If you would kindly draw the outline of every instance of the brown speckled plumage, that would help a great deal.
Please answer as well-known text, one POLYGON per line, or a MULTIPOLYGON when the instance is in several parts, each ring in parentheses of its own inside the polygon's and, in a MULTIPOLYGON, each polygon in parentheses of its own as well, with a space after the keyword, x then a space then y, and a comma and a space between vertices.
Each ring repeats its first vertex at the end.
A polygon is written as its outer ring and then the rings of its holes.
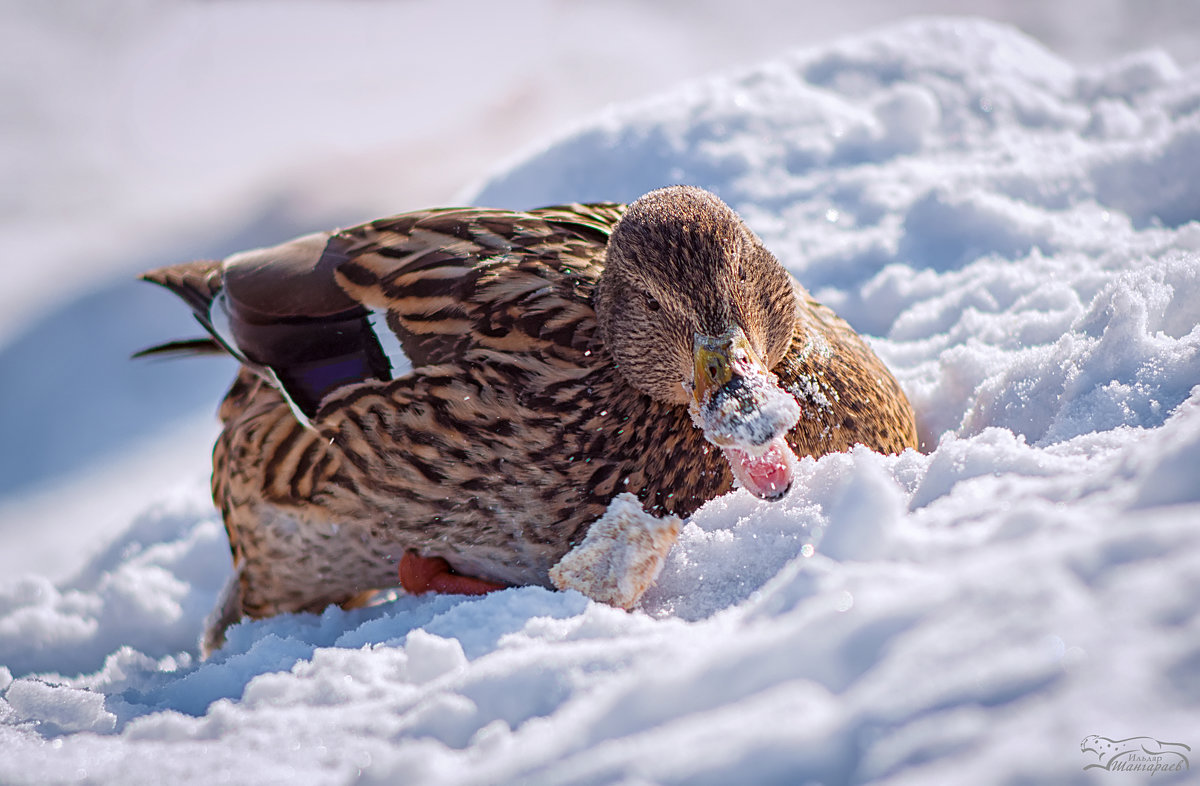
MULTIPOLYGON (((214 451, 213 495, 226 523, 239 583, 211 637, 217 644, 225 626, 243 613, 253 617, 356 603, 372 590, 396 584, 395 563, 407 549, 445 558, 462 573, 508 583, 548 585, 548 571, 583 535, 617 493, 632 491, 649 511, 686 515, 732 487, 730 466, 691 421, 686 406, 692 359, 692 333, 741 325, 751 344, 802 406, 802 416, 786 438, 798 456, 818 456, 860 443, 888 453, 917 445, 912 409, 892 376, 848 325, 805 293, 724 204, 699 189, 675 188, 654 193, 634 205, 621 242, 608 250, 608 265, 621 270, 602 279, 609 237, 626 208, 617 204, 572 205, 522 213, 480 209, 430 210, 385 219, 305 241, 321 255, 325 294, 381 311, 415 367, 412 374, 347 383, 325 394, 307 426, 250 357, 219 410, 224 429, 214 451)), ((145 275, 184 297, 208 326, 205 313, 229 280, 229 261, 167 267, 145 275)))

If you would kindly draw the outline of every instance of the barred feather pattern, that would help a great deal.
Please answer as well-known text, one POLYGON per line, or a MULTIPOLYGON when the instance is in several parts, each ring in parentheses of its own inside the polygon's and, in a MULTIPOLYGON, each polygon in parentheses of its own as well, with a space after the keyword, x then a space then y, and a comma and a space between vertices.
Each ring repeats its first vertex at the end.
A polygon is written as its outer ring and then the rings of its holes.
MULTIPOLYGON (((395 563, 407 548, 447 559, 459 572, 495 581, 549 586, 548 569, 579 541, 615 495, 629 490, 652 512, 688 516, 706 501, 732 489, 730 466, 692 425, 685 409, 658 403, 629 385, 601 340, 592 304, 607 241, 622 205, 564 206, 525 214, 475 209, 428 211, 378 221, 330 236, 347 258, 337 270, 340 287, 368 308, 383 309, 416 369, 402 378, 349 385, 326 398, 310 429, 299 423, 278 391, 244 368, 220 408, 225 428, 214 450, 213 495, 224 516, 240 578, 242 611, 254 618, 287 611, 317 611, 332 603, 355 605, 370 590, 395 584, 395 563)), ((830 310, 818 304, 797 284, 798 310, 791 351, 774 370, 805 411, 788 438, 798 455, 818 456, 860 443, 892 453, 917 443, 904 394, 863 341, 830 310)))

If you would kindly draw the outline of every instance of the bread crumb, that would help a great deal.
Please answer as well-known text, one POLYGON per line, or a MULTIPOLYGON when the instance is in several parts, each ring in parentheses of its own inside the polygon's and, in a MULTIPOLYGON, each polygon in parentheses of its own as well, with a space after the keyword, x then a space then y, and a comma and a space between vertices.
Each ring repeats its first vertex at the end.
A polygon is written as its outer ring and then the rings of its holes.
POLYGON ((660 573, 667 554, 677 539, 682 521, 675 515, 656 517, 644 511, 636 496, 623 492, 611 501, 604 515, 591 525, 583 542, 566 554, 550 571, 550 578, 558 590, 575 589, 593 600, 626 609, 632 608, 660 573))

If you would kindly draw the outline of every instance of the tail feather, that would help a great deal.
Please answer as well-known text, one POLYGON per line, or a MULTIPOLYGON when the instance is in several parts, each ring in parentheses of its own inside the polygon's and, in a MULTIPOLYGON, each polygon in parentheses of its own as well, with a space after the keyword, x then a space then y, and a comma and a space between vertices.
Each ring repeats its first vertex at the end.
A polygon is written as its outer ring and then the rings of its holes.
POLYGON ((197 320, 209 333, 211 337, 177 340, 148 347, 133 354, 133 358, 160 356, 189 356, 213 354, 228 354, 229 350, 218 341, 211 320, 210 309, 222 286, 221 269, 223 262, 215 260, 200 260, 155 269, 141 275, 140 279, 162 286, 185 301, 191 308, 197 320))
POLYGON ((218 354, 228 354, 225 348, 212 338, 195 338, 172 341, 145 348, 133 354, 132 358, 138 358, 160 356, 188 356, 218 354))
POLYGON ((156 269, 141 275, 141 279, 163 286, 184 300, 203 321, 207 321, 210 305, 221 288, 221 261, 213 260, 200 260, 156 269))

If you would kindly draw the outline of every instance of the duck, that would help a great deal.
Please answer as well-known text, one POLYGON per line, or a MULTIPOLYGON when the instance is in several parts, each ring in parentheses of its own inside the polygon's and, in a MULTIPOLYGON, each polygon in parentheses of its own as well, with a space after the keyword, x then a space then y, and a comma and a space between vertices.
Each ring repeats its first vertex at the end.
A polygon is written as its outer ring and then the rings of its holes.
POLYGON ((864 446, 886 454, 918 447, 914 411, 896 379, 852 327, 807 292, 733 209, 709 190, 669 185, 629 203, 568 204, 523 211, 473 207, 423 209, 232 255, 158 268, 141 276, 182 298, 207 334, 202 338, 163 343, 140 354, 227 353, 240 365, 218 412, 222 427, 213 451, 212 495, 228 534, 234 570, 201 637, 206 655, 221 647, 228 627, 242 619, 365 605, 387 589, 476 595, 527 584, 609 598, 563 567, 613 515, 658 532, 647 572, 618 604, 630 608, 650 583, 683 518, 736 487, 769 502, 791 493, 798 460, 864 446))

